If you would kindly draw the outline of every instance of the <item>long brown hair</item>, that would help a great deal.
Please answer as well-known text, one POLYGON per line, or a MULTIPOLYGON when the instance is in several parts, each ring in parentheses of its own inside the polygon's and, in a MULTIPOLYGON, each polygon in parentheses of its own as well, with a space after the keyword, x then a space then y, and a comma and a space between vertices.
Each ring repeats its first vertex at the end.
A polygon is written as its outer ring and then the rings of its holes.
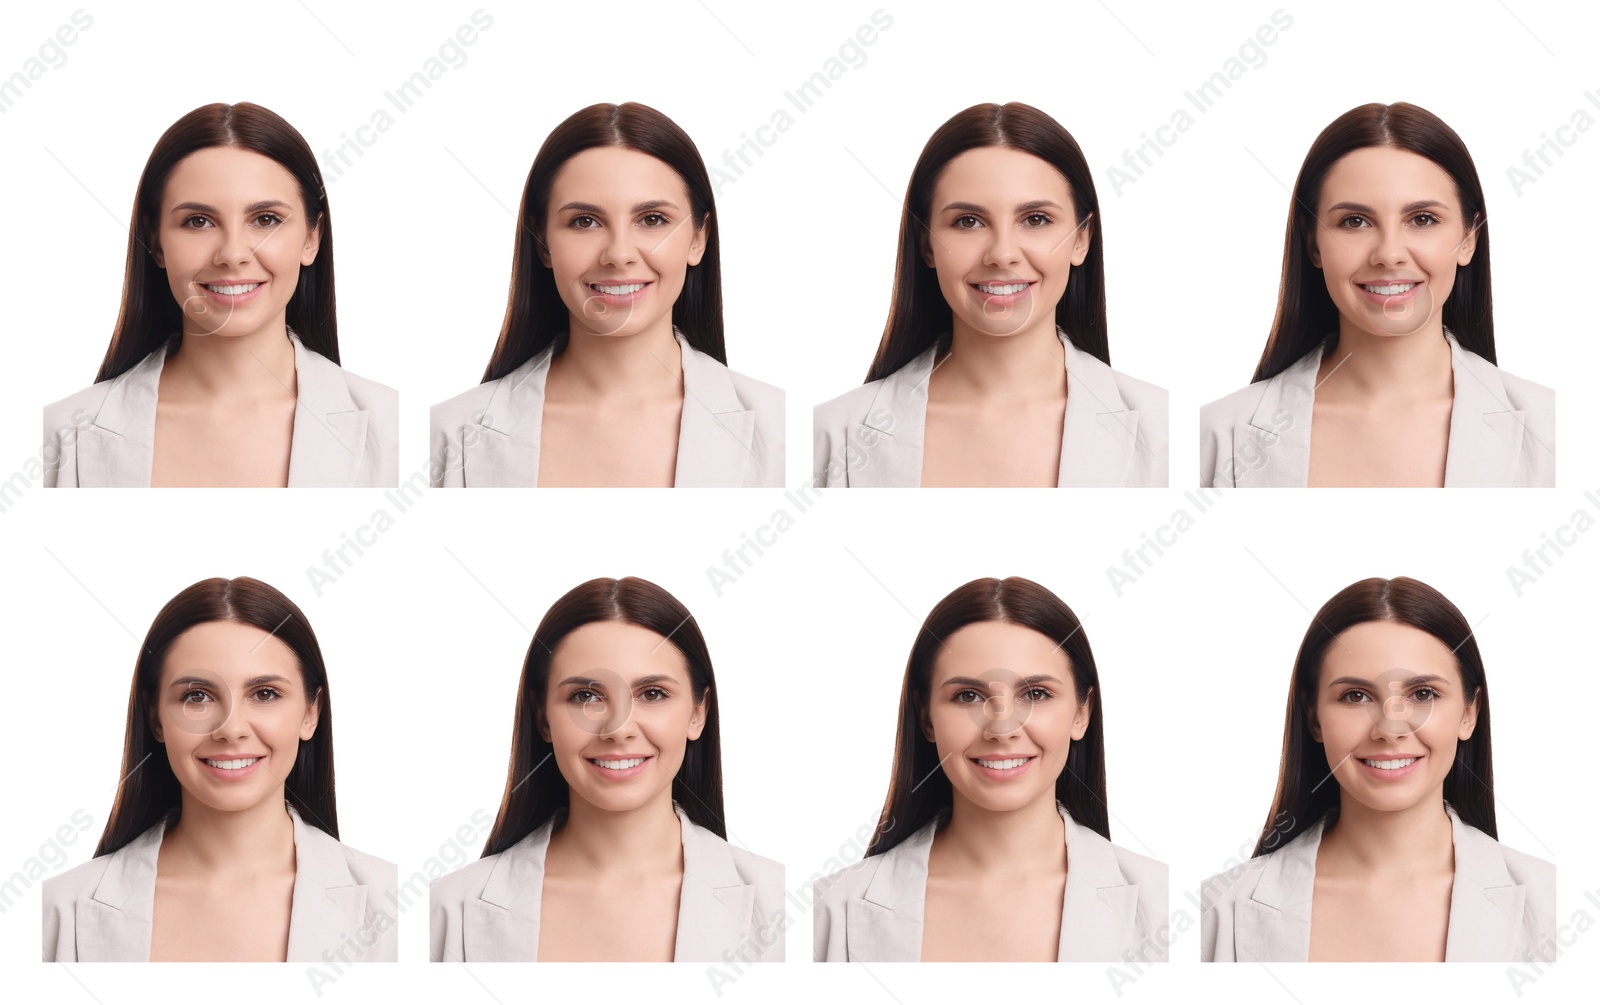
POLYGON ((1483 663, 1469 622, 1451 602, 1431 586, 1407 577, 1388 579, 1374 577, 1351 584, 1332 597, 1315 615, 1297 654, 1287 705, 1279 778, 1272 806, 1252 857, 1273 851, 1340 807, 1339 786, 1328 783, 1330 767, 1324 745, 1313 737, 1307 713, 1315 706, 1319 677, 1327 650, 1337 636, 1355 625, 1379 621, 1399 623, 1425 631, 1453 651, 1465 695, 1477 705, 1477 721, 1471 737, 1457 744, 1455 760, 1444 782, 1444 798, 1465 822, 1497 838, 1493 791, 1489 697, 1483 663))
POLYGON ((635 577, 597 578, 579 585, 558 599, 540 621, 526 655, 517 696, 510 763, 502 803, 482 853, 483 857, 504 851, 547 822, 570 803, 570 790, 553 761, 553 744, 541 736, 537 716, 545 704, 553 655, 564 639, 580 627, 595 622, 618 622, 642 627, 661 635, 683 655, 694 701, 705 705, 705 722, 699 738, 687 741, 683 760, 672 783, 672 796, 693 822, 726 839, 720 760, 719 717, 712 665, 706 643, 693 617, 676 598, 655 583, 635 577))
POLYGON ((1472 158, 1459 136, 1437 116, 1415 105, 1403 102, 1392 104, 1369 103, 1352 109, 1335 119, 1313 142, 1295 183, 1287 224, 1278 302, 1272 328, 1251 382, 1272 378, 1336 335, 1340 319, 1321 270, 1313 265, 1308 244, 1318 225, 1317 208, 1326 174, 1340 158, 1358 149, 1387 145, 1426 157, 1448 173, 1454 181, 1468 230, 1476 229, 1476 248, 1470 263, 1457 269, 1454 285, 1442 311, 1442 322, 1462 347, 1496 363, 1492 315, 1489 236, 1484 195, 1472 158))
POLYGON ((319 250, 312 265, 300 267, 297 286, 286 308, 286 322, 305 346, 338 364, 331 215, 321 173, 313 153, 301 134, 276 113, 250 102, 234 104, 213 103, 194 109, 169 127, 153 148, 137 187, 128 244, 122 300, 116 325, 95 382, 118 376, 183 332, 183 315, 163 269, 156 265, 151 251, 169 176, 178 163, 194 152, 213 147, 234 147, 259 153, 277 162, 296 178, 309 227, 320 227, 319 250))
POLYGON ((318 725, 311 739, 299 741, 295 763, 285 782, 285 797, 307 821, 337 838, 339 834, 336 809, 331 706, 326 668, 315 636, 302 611, 286 596, 266 583, 249 577, 217 578, 200 581, 178 593, 158 612, 141 646, 130 691, 120 781, 111 813, 95 853, 96 857, 117 851, 180 807, 182 792, 162 744, 156 738, 151 725, 166 655, 177 638, 193 627, 211 622, 231 622, 261 628, 286 645, 295 655, 306 695, 319 705, 318 725))
POLYGON ((1109 838, 1109 813, 1106 801, 1103 710, 1098 674, 1089 642, 1076 615, 1060 598, 1038 583, 1019 577, 978 579, 959 587, 934 606, 918 633, 907 663, 901 694, 892 777, 882 813, 866 853, 869 857, 890 850, 953 805, 953 789, 942 769, 936 745, 923 734, 920 716, 929 703, 934 662, 946 638, 965 626, 981 622, 1004 622, 1028 628, 1057 641, 1072 673, 1077 703, 1095 700, 1084 737, 1070 744, 1065 766, 1056 778, 1056 800, 1065 806, 1074 821, 1109 838))
POLYGON ((692 347, 726 364, 720 279, 720 248, 712 184, 702 158, 690 137, 674 121, 655 109, 632 101, 618 105, 605 103, 590 105, 564 120, 550 133, 535 157, 526 182, 519 211, 508 303, 499 338, 483 377, 484 383, 505 376, 555 342, 570 327, 570 314, 557 289, 552 270, 541 262, 552 183, 559 169, 574 156, 593 147, 616 146, 645 153, 669 165, 685 181, 694 225, 705 230, 706 244, 700 263, 688 267, 682 290, 672 309, 672 322, 692 347))
POLYGON ((1093 226, 1085 262, 1071 270, 1064 295, 1055 307, 1055 322, 1076 348, 1109 364, 1102 231, 1098 200, 1088 163, 1074 138, 1057 121, 1039 109, 1021 102, 979 104, 965 109, 939 127, 929 139, 915 165, 903 205, 891 306, 885 329, 865 382, 884 378, 910 362, 952 329, 952 310, 938 285, 937 271, 922 258, 922 242, 928 239, 934 186, 948 162, 970 149, 994 146, 1016 149, 1047 161, 1065 177, 1071 192, 1078 227, 1093 226))

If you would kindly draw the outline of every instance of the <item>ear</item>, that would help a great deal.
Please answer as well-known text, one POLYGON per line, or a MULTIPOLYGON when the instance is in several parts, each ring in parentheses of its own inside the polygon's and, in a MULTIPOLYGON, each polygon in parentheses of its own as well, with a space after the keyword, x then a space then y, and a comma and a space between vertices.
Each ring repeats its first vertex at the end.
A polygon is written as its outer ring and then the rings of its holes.
POLYGON ((1072 725, 1071 738, 1074 742, 1081 740, 1085 734, 1091 718, 1095 695, 1094 689, 1091 687, 1083 702, 1079 703, 1072 725))
POLYGON ((541 703, 534 708, 535 726, 539 736, 546 743, 552 743, 551 732, 546 716, 545 711, 541 703))
POLYGON ((301 740, 310 740, 314 735, 320 719, 320 700, 322 692, 320 688, 308 701, 299 736, 301 740))
POLYGON ((147 706, 147 721, 150 729, 157 743, 164 744, 164 730, 158 714, 155 708, 147 706))
POLYGON ((1074 267, 1082 265, 1090 248, 1094 234, 1095 217, 1091 214, 1078 226, 1071 255, 1071 263, 1074 267))
POLYGON ((152 258, 156 266, 161 269, 165 270, 164 253, 160 245, 159 228, 147 226, 146 231, 149 237, 149 247, 152 258))
POLYGON ((1311 230, 1306 236, 1306 250, 1312 265, 1319 270, 1323 268, 1317 239, 1318 231, 1318 225, 1313 221, 1311 230))
POLYGON ((1480 705, 1477 692, 1465 706, 1458 734, 1458 740, 1463 741, 1469 740, 1475 731, 1480 705))
POLYGON ((701 736, 706 722, 708 710, 708 702, 711 694, 708 688, 706 696, 696 703, 693 713, 689 722, 686 736, 689 741, 697 740, 701 736))
POLYGON ((927 228, 914 220, 912 224, 915 227, 920 254, 926 266, 930 268, 936 268, 935 257, 931 247, 931 236, 927 228))
POLYGON ((702 259, 707 245, 709 229, 710 213, 708 212, 705 218, 697 224, 691 243, 688 250, 687 264, 691 267, 698 265, 702 259))
POLYGON ((919 702, 917 706, 917 716, 920 728, 925 739, 931 743, 936 742, 927 703, 919 702))
POLYGON ((322 219, 319 215, 318 220, 308 229, 306 239, 302 249, 301 262, 302 266, 309 266, 313 264, 320 249, 320 240, 322 229, 322 219))
POLYGON ((1306 722, 1312 737, 1318 743, 1323 743, 1323 736, 1315 704, 1313 703, 1307 708, 1306 715, 1306 722))
POLYGON ((1460 268, 1469 265, 1475 253, 1477 233, 1483 222, 1481 215, 1475 216, 1462 241, 1457 250, 1457 263, 1460 268))

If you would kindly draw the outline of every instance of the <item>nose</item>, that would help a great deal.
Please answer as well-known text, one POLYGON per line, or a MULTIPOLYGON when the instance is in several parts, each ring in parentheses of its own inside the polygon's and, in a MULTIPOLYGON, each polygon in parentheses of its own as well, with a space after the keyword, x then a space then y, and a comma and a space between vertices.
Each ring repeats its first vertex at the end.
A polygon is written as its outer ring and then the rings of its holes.
POLYGON ((1378 235, 1373 247, 1370 263, 1375 266, 1393 265, 1407 262, 1409 258, 1403 227, 1377 227, 1378 235))
POLYGON ((218 234, 213 257, 214 266, 222 268, 245 264, 253 260, 255 248, 250 241, 250 235, 245 227, 231 225, 222 225, 217 228, 218 234))
POLYGON ((985 701, 983 709, 984 720, 983 733, 985 737, 1004 737, 1013 735, 1021 729, 1021 721, 1013 714, 1014 706, 1011 696, 1002 692, 993 695, 985 701))
POLYGON ((600 736, 619 739, 628 739, 637 736, 638 730, 632 714, 634 704, 625 695, 621 701, 607 709, 606 717, 601 724, 600 736))
POLYGON ((637 244, 628 226, 611 227, 607 232, 607 237, 602 253, 602 263, 608 266, 624 266, 636 263, 639 259, 637 244))
POLYGON ((252 734, 244 702, 234 701, 230 707, 221 711, 222 722, 215 727, 211 734, 213 739, 221 741, 244 738, 252 734))
POLYGON ((1003 225, 989 228, 990 240, 985 250, 984 264, 990 266, 1012 266, 1021 259, 1020 245, 1012 227, 1003 225))

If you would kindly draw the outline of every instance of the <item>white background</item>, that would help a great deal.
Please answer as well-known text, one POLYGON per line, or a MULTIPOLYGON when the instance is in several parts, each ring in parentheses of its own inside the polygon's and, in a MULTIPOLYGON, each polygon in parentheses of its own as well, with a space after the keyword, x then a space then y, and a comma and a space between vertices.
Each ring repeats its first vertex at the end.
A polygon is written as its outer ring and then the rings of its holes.
MULTIPOLYGON (((1114 365, 1171 391, 1171 491, 832 492, 804 513, 781 491, 432 493, 404 512, 381 492, 131 491, 56 494, 25 485, 0 514, 0 567, 9 572, 3 627, 14 711, 0 741, 7 772, 0 876, 20 868, 78 808, 94 818, 66 865, 87 860, 110 805, 136 643, 167 598, 206 575, 253 575, 286 590, 312 620, 331 670, 344 839, 412 874, 501 795, 517 677, 533 626, 556 596, 591 576, 643 575, 671 590, 697 615, 719 673, 729 833, 742 845, 783 862, 797 891, 882 807, 901 675, 917 626, 937 599, 974 576, 1024 574, 1056 591, 1082 616, 1103 676, 1114 841, 1170 864, 1172 909, 1195 923, 1171 948, 1174 963, 1121 988, 1121 998, 1319 1001, 1368 993, 1516 999, 1507 967, 1201 967, 1194 888, 1253 838, 1271 798, 1290 668, 1312 610, 1359 577, 1413 575, 1444 591, 1477 627, 1492 692, 1501 839, 1559 865, 1559 921, 1600 916, 1588 735, 1598 695, 1591 636, 1600 535, 1577 534, 1552 569, 1517 595, 1506 573, 1583 508, 1600 517, 1596 462, 1595 331, 1588 305, 1600 129, 1581 134, 1543 178, 1515 194, 1505 171, 1599 92, 1595 15, 1532 3, 1284 5, 1294 25, 1143 177, 1117 195, 1107 174, 1280 8, 1270 1, 1167 10, 1121 2, 969 9, 882 4, 894 22, 805 114, 785 99, 868 21, 879 3, 810 4, 788 11, 713 1, 566 6, 485 4, 494 25, 331 186, 344 364, 402 391, 402 474, 424 465, 427 407, 478 381, 503 314, 516 209, 533 155, 554 124, 591 101, 643 100, 676 119, 713 167, 783 106, 797 121, 719 193, 729 364, 788 390, 789 485, 808 477, 810 406, 860 382, 883 327, 904 184, 929 133, 977 101, 1028 100, 1066 124, 1091 160, 1102 205, 1114 365), (1501 364, 1559 392, 1559 490, 1229 493, 1204 514, 1182 488, 1195 483, 1195 409, 1248 381, 1272 318, 1290 186, 1312 138, 1339 113, 1368 100, 1417 102, 1453 125, 1473 154, 1489 200, 1501 364), (720 595, 706 573, 783 508, 795 523, 720 595), (1120 597, 1106 574, 1181 509, 1198 516, 1120 597), (394 524, 320 595, 307 573, 381 509, 394 524)), ((151 145, 174 119, 207 101, 257 101, 287 117, 320 154, 354 131, 478 9, 477 3, 371 6, 316 0, 225 9, 127 4, 84 7, 94 23, 0 118, 7 212, 0 264, 10 355, 0 374, 0 477, 38 455, 40 407, 90 383, 116 318, 132 195, 151 145)), ((361 969, 323 990, 327 1000, 399 995, 487 1003, 594 991, 688 1001, 715 998, 704 967, 429 967, 424 910, 400 916, 402 965, 361 969)), ((740 978, 723 999, 807 1001, 830 993, 883 1002, 996 991, 1117 999, 1107 967, 812 966, 810 915, 797 909, 785 964, 740 978)), ((304 968, 40 966, 38 886, 0 915, 8 997, 106 1003, 168 1000, 177 988, 273 1002, 315 998, 304 968)), ((79 6, 49 3, 5 11, 0 78, 18 70, 79 6)), ((1592 986, 1600 940, 1584 933, 1521 998, 1561 1002, 1592 986)))

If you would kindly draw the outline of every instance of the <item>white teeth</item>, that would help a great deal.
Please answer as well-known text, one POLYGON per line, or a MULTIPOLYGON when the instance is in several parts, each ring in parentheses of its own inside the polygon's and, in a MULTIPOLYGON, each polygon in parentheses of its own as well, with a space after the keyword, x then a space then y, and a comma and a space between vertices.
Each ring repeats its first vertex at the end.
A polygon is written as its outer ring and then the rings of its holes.
POLYGON ((616 770, 628 769, 643 763, 647 759, 643 758, 631 758, 620 760, 613 760, 591 759, 593 763, 601 767, 616 770))
POLYGON ((978 764, 984 767, 999 770, 1004 770, 1018 767, 1026 763, 1030 758, 1012 758, 1001 760, 990 760, 978 759, 978 764))
POLYGON ((1363 284, 1363 288, 1375 294, 1382 295, 1398 295, 1409 291, 1417 284, 1413 283, 1404 283, 1388 285, 1373 285, 1363 284))
POLYGON ((995 295, 1007 295, 1016 293, 1026 289, 1029 284, 1025 283, 1014 283, 1012 284, 997 284, 979 285, 978 289, 983 293, 995 295))
POLYGON ((228 770, 232 770, 246 767, 256 762, 260 758, 247 758, 243 759, 222 760, 205 759, 207 764, 217 768, 228 770))
POLYGON ((206 284, 207 288, 214 292, 225 295, 238 295, 249 292, 257 288, 261 284, 257 283, 248 283, 250 284, 230 285, 226 286, 206 284))
POLYGON ((1406 767, 1415 762, 1416 758, 1383 759, 1385 760, 1369 759, 1362 758, 1363 763, 1375 768, 1392 770, 1406 767))
POLYGON ((647 284, 641 283, 634 283, 625 285, 611 286, 596 284, 591 284, 592 288, 600 292, 612 295, 627 295, 642 289, 647 284))

